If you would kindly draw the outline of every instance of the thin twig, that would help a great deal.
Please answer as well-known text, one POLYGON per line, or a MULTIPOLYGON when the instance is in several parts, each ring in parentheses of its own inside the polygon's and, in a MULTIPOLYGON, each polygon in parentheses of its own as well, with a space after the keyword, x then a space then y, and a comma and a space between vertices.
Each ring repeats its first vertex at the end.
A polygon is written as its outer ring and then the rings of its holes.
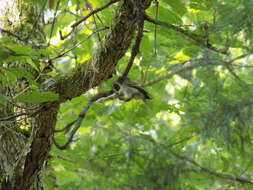
POLYGON ((1 118, 0 117, 0 122, 3 121, 10 121, 18 117, 26 115, 28 116, 32 116, 36 115, 43 110, 44 110, 44 107, 43 106, 39 107, 36 111, 32 112, 23 112, 9 116, 1 118))
POLYGON ((79 115, 78 118, 69 123, 63 128, 58 130, 54 130, 54 132, 61 132, 69 130, 75 123, 75 127, 71 130, 70 135, 67 141, 64 145, 60 145, 56 142, 54 137, 52 138, 53 142, 57 148, 62 150, 68 148, 69 144, 73 141, 73 138, 77 131, 80 127, 84 118, 85 118, 86 113, 91 105, 98 100, 102 98, 107 97, 113 94, 114 92, 111 90, 103 92, 102 92, 92 97, 87 103, 84 107, 82 111, 79 115))
MULTIPOLYGON (((172 70, 172 69, 167 72, 163 74, 162 74, 156 78, 148 81, 144 83, 141 85, 142 87, 149 86, 153 84, 169 78, 176 74, 177 74, 190 70, 203 66, 207 65, 206 64, 202 64, 200 63, 201 59, 192 59, 176 64, 181 64, 182 66, 174 70, 172 70), (196 61, 198 62, 194 64, 191 62, 194 62, 196 61), (184 65, 187 63, 192 63, 188 65, 184 65)), ((229 61, 225 62, 226 61, 221 61, 214 65, 222 65, 227 66, 225 65, 238 66, 236 65, 232 65, 232 63, 240 59, 242 59, 252 54, 243 54, 229 61)), ((215 60, 215 62, 219 61, 220 60, 215 60)))
POLYGON ((241 183, 245 183, 253 185, 253 182, 247 179, 241 177, 237 177, 230 174, 228 174, 217 172, 212 171, 202 166, 196 162, 196 161, 189 158, 185 156, 180 155, 170 150, 169 151, 170 153, 177 158, 181 159, 179 160, 184 160, 192 164, 200 169, 200 171, 204 172, 211 175, 221 178, 226 179, 233 181, 237 181, 241 183))
MULTIPOLYGON (((33 25, 32 27, 32 31, 30 31, 26 37, 26 39, 29 39, 31 35, 36 33, 36 30, 38 30, 38 26, 37 28, 36 26, 39 21, 40 17, 41 19, 44 12, 45 8, 47 4, 47 1, 44 1, 44 3, 40 10, 39 14, 37 16, 34 20, 34 23, 31 25, 33 25)), ((39 30, 39 34, 40 32, 43 36, 44 40, 46 40, 45 33, 42 32, 42 34, 39 30)))
MULTIPOLYGON (((142 38, 143 34, 144 22, 143 12, 139 13, 139 19, 138 32, 136 38, 135 43, 132 48, 131 52, 131 56, 128 62, 126 69, 125 68, 123 75, 122 73, 122 78, 125 78, 128 74, 133 64, 134 60, 136 56, 139 52, 140 45, 142 38)), ((142 10, 137 10, 140 11, 142 10)))
POLYGON ((96 9, 95 9, 89 13, 89 14, 78 21, 71 25, 71 29, 72 28, 70 32, 64 36, 61 31, 59 31, 60 35, 60 39, 63 40, 70 36, 74 31, 75 28, 80 24, 86 20, 91 16, 99 12, 113 4, 121 0, 112 0, 105 5, 96 9))
POLYGON ((9 103, 18 108, 26 110, 34 110, 40 108, 37 106, 33 107, 29 107, 21 106, 9 100, 7 100, 8 102, 9 103))
MULTIPOLYGON (((171 70, 163 74, 162 74, 154 79, 150 80, 146 82, 141 85, 142 87, 149 86, 153 84, 161 81, 165 79, 167 79, 175 75, 176 74, 177 74, 190 70, 194 69, 198 67, 203 66, 203 64, 201 64, 198 62, 199 63, 192 64, 186 65, 188 66, 183 66, 177 69, 173 70, 171 70)), ((186 62, 190 62, 193 60, 188 60, 190 61, 183 62, 178 64, 182 64, 182 65, 186 63, 186 62)))
POLYGON ((0 117, 0 122, 6 121, 10 121, 18 117, 26 115, 30 115, 30 113, 25 112, 21 112, 23 113, 20 113, 13 115, 1 118, 0 117))
POLYGON ((246 84, 245 81, 242 80, 235 72, 231 66, 232 65, 225 64, 225 66, 231 75, 236 79, 242 84, 245 85, 246 84))
POLYGON ((64 9, 63 12, 68 13, 76 17, 81 18, 83 17, 79 15, 70 11, 71 10, 64 9))
POLYGON ((6 34, 15 38, 20 41, 26 43, 24 44, 28 44, 36 47, 48 47, 48 44, 35 42, 30 40, 28 40, 19 36, 16 34, 8 30, 1 28, 0 27, 0 31, 3 33, 7 33, 6 34))
POLYGON ((192 136, 186 137, 182 139, 179 141, 172 143, 166 146, 170 147, 180 144, 193 138, 194 136, 193 134, 192 136))
POLYGON ((112 0, 103 6, 96 9, 95 9, 89 13, 89 14, 78 21, 71 25, 72 28, 74 28, 86 20, 91 16, 103 10, 104 9, 105 9, 111 5, 121 0, 112 0))
MULTIPOLYGON (((96 18, 93 14, 92 16, 94 21, 94 24, 97 31, 98 29, 98 25, 96 19, 96 18)), ((102 40, 99 32, 97 32, 98 39, 100 43, 101 48, 102 46, 102 40)))
POLYGON ((102 31, 107 29, 110 27, 105 27, 101 28, 97 30, 96 30, 89 35, 83 40, 74 45, 73 47, 64 52, 59 54, 54 57, 49 59, 50 60, 46 60, 49 62, 58 58, 62 57, 74 49, 78 47, 78 46, 86 41, 96 33, 100 31, 102 31))
POLYGON ((50 38, 49 36, 48 47, 50 45, 53 32, 55 24, 56 19, 59 6, 60 2, 60 0, 58 0, 57 3, 54 13, 53 20, 50 32, 50 38))
POLYGON ((70 36, 73 32, 74 32, 75 28, 72 28, 70 32, 64 36, 65 35, 63 35, 61 30, 59 31, 60 39, 63 40, 70 36))
MULTIPOLYGON (((92 16, 96 30, 98 29, 98 25, 96 19, 96 15, 98 14, 93 14, 92 16)), ((89 0, 85 0, 85 1, 87 8, 90 8, 88 9, 92 11, 93 9, 92 5, 87 1, 89 0)), ((98 39, 100 43, 101 48, 102 47, 102 43, 101 45, 102 41, 99 31, 97 35, 98 37, 98 39)))
POLYGON ((228 48, 225 48, 219 49, 215 47, 208 43, 206 43, 206 40, 204 36, 200 36, 189 32, 179 27, 172 24, 167 23, 162 21, 156 20, 152 18, 147 15, 145 15, 145 20, 154 24, 164 26, 175 31, 180 33, 189 38, 193 40, 200 45, 215 52, 223 54, 227 54, 227 52, 228 48))
POLYGON ((150 142, 154 143, 158 146, 161 145, 161 147, 165 148, 167 152, 176 158, 181 159, 179 160, 185 161, 195 166, 195 167, 199 168, 199 170, 191 169, 194 171, 198 171, 206 173, 210 175, 212 175, 221 178, 233 181, 237 181, 241 183, 246 183, 252 185, 253 185, 253 182, 248 179, 246 179, 242 177, 232 176, 234 175, 222 173, 209 170, 209 169, 202 166, 194 160, 182 155, 178 154, 170 149, 167 145, 159 143, 157 143, 154 141, 149 139, 150 142))
POLYGON ((251 55, 252 53, 251 51, 250 53, 242 54, 242 55, 235 58, 228 62, 230 63, 234 62, 238 60, 246 57, 251 55))
POLYGON ((246 57, 251 55, 252 54, 251 52, 249 53, 243 54, 237 57, 236 57, 233 59, 227 62, 224 62, 224 65, 235 79, 237 79, 241 84, 246 85, 245 81, 242 80, 234 71, 232 67, 232 66, 236 66, 237 65, 232 65, 232 63, 240 59, 246 58, 246 57))
POLYGON ((240 174, 239 177, 242 176, 246 171, 247 173, 247 171, 252 165, 253 161, 252 157, 251 159, 245 168, 240 174))
MULTIPOLYGON (((155 23, 154 27, 155 25, 154 36, 154 46, 153 55, 156 56, 157 56, 157 26, 155 23)), ((155 18, 157 21, 158 17, 158 12, 159 4, 158 0, 156 0, 154 1, 155 7, 155 18)))

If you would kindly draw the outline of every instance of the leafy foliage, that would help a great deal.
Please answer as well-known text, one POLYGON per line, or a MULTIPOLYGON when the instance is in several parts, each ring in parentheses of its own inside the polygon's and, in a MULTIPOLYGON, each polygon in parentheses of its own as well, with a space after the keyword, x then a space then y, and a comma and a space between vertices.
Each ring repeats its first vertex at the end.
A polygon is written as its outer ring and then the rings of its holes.
MULTIPOLYGON (((141 100, 132 100, 126 103, 116 99, 105 100, 92 105, 73 142, 68 150, 62 151, 53 146, 51 153, 51 158, 45 169, 43 182, 47 190, 88 189, 92 190, 99 189, 139 189, 148 190, 155 189, 190 190, 211 189, 216 190, 231 189, 252 189, 252 183, 252 153, 253 115, 252 102, 252 34, 252 1, 246 0, 186 0, 160 0, 158 8, 154 2, 146 12, 151 17, 179 27, 187 33, 200 36, 214 47, 227 50, 226 54, 212 50, 194 39, 171 28, 155 25, 146 21, 139 55, 135 58, 134 65, 130 72, 129 76, 140 83, 151 82, 146 88, 152 96, 152 100, 145 102, 141 100), (168 76, 154 82, 153 81, 161 76, 168 76), (242 182, 238 179, 247 179, 247 182, 242 182), (179 70, 189 65, 189 69, 179 70)), ((88 18, 86 22, 72 31, 74 35, 60 41, 60 31, 64 37, 71 32, 70 25, 97 7, 103 6, 107 1, 94 0, 90 1, 64 0, 52 9, 45 9, 46 24, 45 28, 46 36, 51 42, 50 46, 42 50, 32 46, 14 43, 12 38, 3 37, 0 42, 0 84, 4 87, 16 88, 15 84, 17 80, 24 79, 28 82, 26 91, 13 99, 14 102, 40 103, 58 100, 58 95, 51 92, 40 92, 38 76, 55 76, 59 73, 68 72, 78 64, 85 64, 91 57, 96 48, 102 45, 106 29, 96 32, 103 27, 110 27, 117 3, 88 18), (55 68, 49 73, 43 73, 42 56, 52 60, 55 68), (3 64, 17 61, 33 67, 18 67, 7 68, 3 64), (56 21, 54 16, 56 11, 56 21)), ((91 96, 97 92, 110 88, 112 82, 122 73, 129 58, 130 51, 119 62, 116 69, 116 75, 97 88, 61 105, 56 128, 60 129, 75 119, 91 96)), ((64 134, 56 134, 56 140, 63 145, 68 136, 64 134)), ((0 106, 5 104, 12 98, 0 93, 0 106)))

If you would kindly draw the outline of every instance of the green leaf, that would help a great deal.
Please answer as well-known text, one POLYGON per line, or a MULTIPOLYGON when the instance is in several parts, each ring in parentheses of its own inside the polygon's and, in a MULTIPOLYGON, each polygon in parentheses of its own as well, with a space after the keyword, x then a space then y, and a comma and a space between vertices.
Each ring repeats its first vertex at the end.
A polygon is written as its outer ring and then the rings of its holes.
POLYGON ((58 94, 51 92, 42 92, 37 91, 33 92, 30 92, 24 93, 17 97, 17 101, 22 102, 37 103, 44 102, 48 102, 57 100, 59 96, 58 94))
POLYGON ((14 74, 11 70, 3 68, 5 69, 3 69, 4 73, 4 77, 5 76, 2 80, 2 82, 4 78, 5 80, 4 81, 11 83, 12 83, 16 82, 17 76, 16 77, 15 72, 14 74))
POLYGON ((193 57, 198 55, 198 54, 201 49, 199 46, 190 46, 185 48, 184 47, 183 52, 185 55, 193 57))
POLYGON ((57 171, 56 173, 57 177, 61 184, 61 185, 69 183, 74 181, 78 181, 79 178, 80 180, 80 176, 78 176, 78 174, 74 172, 70 171, 62 170, 64 171, 57 171))
POLYGON ((16 53, 16 54, 21 55, 26 55, 33 56, 38 55, 38 51, 37 51, 31 47, 29 46, 17 44, 11 44, 6 46, 8 47, 8 48, 16 53))
POLYGON ((18 79, 16 78, 22 78, 22 77, 26 78, 30 85, 37 86, 37 84, 32 74, 24 68, 14 67, 10 68, 4 68, 5 74, 9 81, 13 83, 14 82, 18 79))
MULTIPOLYGON (((181 24, 183 23, 181 18, 175 13, 174 13, 168 5, 164 5, 164 6, 159 7, 158 15, 158 19, 162 21, 166 21, 167 23, 174 24, 181 24)), ((156 15, 155 10, 151 9, 149 11, 148 9, 148 14, 153 16, 154 17, 156 15)))
POLYGON ((172 10, 171 9, 170 7, 165 5, 166 6, 161 6, 159 9, 158 16, 161 20, 166 21, 169 23, 174 24, 181 24, 183 23, 181 18, 172 10))
POLYGON ((12 67, 14 68, 9 68, 5 70, 7 70, 14 74, 16 77, 25 77, 29 79, 32 79, 33 77, 31 73, 29 72, 24 68, 12 67))
POLYGON ((1 94, 0 95, 0 104, 5 105, 6 105, 8 99, 5 95, 1 94))
POLYGON ((14 62, 18 61, 21 62, 25 62, 27 59, 28 58, 30 57, 26 55, 22 56, 24 55, 20 56, 8 56, 7 59, 4 60, 7 62, 14 62))
POLYGON ((10 56, 14 54, 15 53, 8 48, 1 46, 0 47, 0 62, 1 62, 5 60, 10 56))
POLYGON ((2 44, 11 42, 12 38, 9 36, 2 36, 0 39, 0 43, 2 43, 2 44))
POLYGON ((187 10, 184 3, 183 4, 181 0, 166 0, 165 3, 167 4, 172 8, 173 12, 174 12, 181 16, 185 14, 187 10))
POLYGON ((191 0, 189 5, 190 7, 190 8, 198 10, 210 10, 212 3, 212 1, 206 0, 191 0))
POLYGON ((144 35, 142 39, 141 48, 140 48, 144 53, 148 54, 147 55, 152 53, 153 43, 152 42, 146 34, 145 37, 144 35))

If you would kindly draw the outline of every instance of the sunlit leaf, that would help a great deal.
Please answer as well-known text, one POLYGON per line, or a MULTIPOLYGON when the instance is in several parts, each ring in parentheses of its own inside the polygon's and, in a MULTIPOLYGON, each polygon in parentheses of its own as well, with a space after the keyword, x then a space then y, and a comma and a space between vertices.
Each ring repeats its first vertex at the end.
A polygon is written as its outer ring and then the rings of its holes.
POLYGON ((15 99, 20 102, 39 103, 42 102, 47 102, 54 101, 58 99, 59 95, 52 92, 38 92, 34 91, 36 92, 27 92, 20 95, 15 99))

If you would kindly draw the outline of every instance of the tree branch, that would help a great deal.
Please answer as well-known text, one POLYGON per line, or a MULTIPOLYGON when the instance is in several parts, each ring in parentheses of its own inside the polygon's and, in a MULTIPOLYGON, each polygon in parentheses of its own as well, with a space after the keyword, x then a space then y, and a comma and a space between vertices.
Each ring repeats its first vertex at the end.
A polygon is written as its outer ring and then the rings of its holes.
POLYGON ((54 127, 57 119, 57 114, 59 107, 58 103, 57 105, 52 105, 46 109, 42 112, 41 112, 35 117, 35 121, 36 125, 33 127, 37 130, 30 147, 31 149, 29 153, 27 154, 24 167, 23 174, 18 182, 18 184, 15 184, 15 190, 26 190, 30 189, 30 188, 39 172, 40 172, 44 164, 47 159, 51 144, 51 137, 53 133, 53 125, 54 127))
POLYGON ((75 123, 75 127, 71 130, 69 138, 68 138, 67 142, 63 145, 59 145, 55 140, 53 136, 53 142, 54 144, 57 148, 62 150, 68 148, 68 147, 73 140, 74 136, 79 128, 81 127, 82 122, 84 119, 86 115, 86 113, 91 105, 95 102, 102 98, 107 97, 113 94, 113 91, 111 90, 109 91, 107 91, 99 93, 91 98, 84 107, 82 111, 79 115, 78 118, 67 124, 64 128, 57 130, 53 131, 55 132, 59 132, 66 131, 70 130, 70 129, 75 123))
POLYGON ((105 9, 111 5, 121 0, 112 0, 103 6, 96 9, 92 10, 89 14, 78 21, 71 25, 72 28, 74 28, 86 20, 91 16, 103 10, 104 9, 105 9))
POLYGON ((14 33, 8 30, 1 28, 0 27, 0 32, 3 33, 4 33, 15 38, 20 41, 26 44, 31 45, 37 47, 43 48, 48 47, 48 44, 44 43, 41 43, 29 40, 26 39, 21 37, 14 33))
POLYGON ((170 29, 182 34, 187 37, 193 40, 198 44, 202 46, 215 52, 223 54, 227 54, 227 52, 228 48, 224 47, 226 48, 219 49, 215 47, 209 43, 208 44, 204 36, 200 36, 187 31, 179 27, 172 24, 167 23, 162 21, 156 20, 152 18, 147 15, 145 15, 145 20, 146 20, 151 23, 162 26, 164 26, 170 29))
POLYGON ((241 183, 246 183, 252 185, 253 185, 253 182, 247 179, 241 177, 237 177, 230 174, 226 174, 218 172, 215 172, 208 169, 202 166, 195 161, 189 158, 178 154, 170 150, 169 150, 171 154, 177 158, 180 158, 178 159, 186 161, 192 164, 198 168, 199 168, 199 171, 221 178, 233 181, 237 181, 241 183))
POLYGON ((59 58, 64 56, 68 53, 75 49, 76 48, 81 44, 88 40, 89 39, 95 34, 101 31, 108 29, 108 27, 105 27, 97 29, 94 31, 83 40, 77 43, 72 47, 69 49, 65 51, 60 53, 54 57, 47 60, 47 62, 51 62, 51 61, 59 58))
MULTIPOLYGON (((138 15, 134 9, 139 5, 135 5, 130 1, 123 1, 120 6, 118 10, 114 20, 114 24, 109 29, 106 37, 102 47, 97 50, 90 60, 85 63, 79 65, 71 72, 65 75, 61 75, 55 78, 55 82, 48 90, 54 91, 60 95, 59 102, 60 103, 73 98, 79 96, 89 89, 98 85, 109 77, 113 72, 118 60, 122 58, 130 46, 132 39, 138 23, 138 15)), ((146 9, 149 4, 150 0, 148 1, 139 1, 145 3, 145 5, 141 5, 146 9)))
POLYGON ((204 65, 198 62, 196 63, 191 63, 195 61, 196 60, 189 60, 184 62, 183 62, 176 65, 175 69, 172 69, 165 73, 164 73, 152 80, 150 80, 146 82, 141 85, 142 87, 149 86, 153 84, 161 81, 165 79, 167 79, 173 76, 173 75, 188 71, 189 70, 191 70, 201 66, 203 66, 204 65), (190 64, 187 64, 188 63, 190 64))
POLYGON ((136 14, 140 14, 138 16, 139 21, 137 22, 139 23, 137 36, 136 37, 135 43, 132 48, 131 52, 131 56, 128 62, 127 66, 122 75, 122 78, 128 77, 127 76, 133 64, 135 58, 139 52, 139 49, 143 34, 144 22, 144 15, 143 10, 140 9, 142 8, 138 8, 138 13, 136 14))
MULTIPOLYGON (((169 78, 176 74, 177 74, 190 70, 197 68, 201 66, 206 66, 207 64, 200 63, 202 59, 191 59, 186 61, 185 61, 172 66, 175 68, 170 68, 168 72, 162 74, 156 78, 146 82, 141 85, 142 87, 149 86, 153 84, 169 78), (192 63, 196 61, 198 62, 194 63, 192 63)), ((221 60, 214 60, 214 62, 218 62, 214 65, 220 65, 227 66, 225 65, 238 66, 236 65, 232 65, 232 63, 238 60, 245 58, 250 55, 251 55, 251 53, 247 53, 234 58, 226 62, 221 60)), ((205 61, 204 58, 203 61, 205 61)))

